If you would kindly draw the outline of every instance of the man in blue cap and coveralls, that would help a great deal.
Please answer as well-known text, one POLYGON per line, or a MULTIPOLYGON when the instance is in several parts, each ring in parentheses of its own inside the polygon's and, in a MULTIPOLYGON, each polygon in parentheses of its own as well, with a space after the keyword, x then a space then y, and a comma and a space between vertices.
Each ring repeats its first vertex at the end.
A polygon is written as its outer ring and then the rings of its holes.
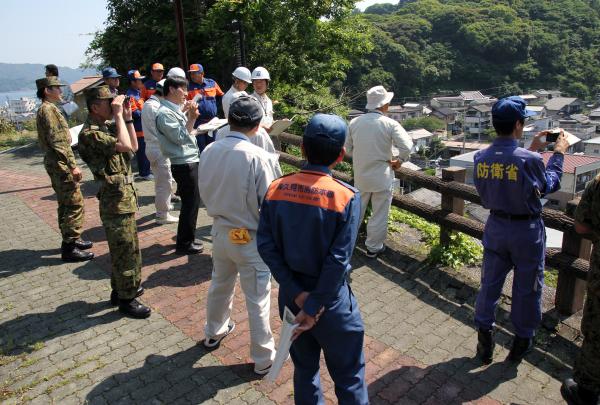
POLYGON ((319 375, 319 364, 321 349, 334 384, 339 404, 368 404, 368 396, 365 381, 365 363, 363 350, 364 328, 356 300, 346 280, 357 235, 360 216, 360 195, 355 188, 332 178, 330 169, 343 159, 347 126, 340 116, 317 114, 310 121, 304 132, 302 150, 308 162, 300 172, 275 180, 269 188, 261 208, 257 239, 258 251, 279 284, 279 308, 281 317, 286 306, 296 315, 295 322, 299 325, 295 330, 290 352, 294 365, 294 397, 296 404, 324 404, 319 375))
POLYGON ((477 356, 486 364, 492 361, 494 347, 493 332, 496 308, 508 272, 514 268, 511 317, 516 334, 507 360, 518 362, 532 349, 534 332, 541 322, 541 298, 544 278, 545 230, 541 216, 542 206, 540 198, 559 189, 564 157, 568 144, 562 131, 556 141, 553 154, 545 167, 542 157, 536 151, 548 145, 545 138, 549 131, 542 131, 535 136, 529 149, 518 148, 518 140, 522 137, 525 119, 532 114, 527 110, 523 98, 512 96, 497 101, 492 108, 492 122, 498 136, 490 147, 477 153, 474 159, 474 182, 484 207, 490 209, 490 215, 486 223, 483 239, 484 253, 481 280, 481 289, 476 299, 475 320, 478 330, 477 356))
POLYGON ((120 94, 118 89, 120 84, 120 78, 121 76, 114 67, 107 67, 102 70, 102 75, 104 82, 109 88, 110 93, 115 97, 120 94))

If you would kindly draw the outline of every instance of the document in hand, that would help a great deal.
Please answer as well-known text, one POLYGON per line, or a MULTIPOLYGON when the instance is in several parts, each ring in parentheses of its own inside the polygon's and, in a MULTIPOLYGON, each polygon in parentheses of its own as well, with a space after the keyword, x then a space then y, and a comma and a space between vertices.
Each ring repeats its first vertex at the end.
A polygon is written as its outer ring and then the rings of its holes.
POLYGON ((284 363, 288 359, 289 351, 292 341, 291 339, 294 331, 298 326, 298 324, 294 323, 295 317, 288 307, 285 307, 284 310, 282 326, 280 335, 280 339, 275 358, 269 372, 266 377, 266 380, 273 383, 277 378, 282 368, 284 363))
POLYGON ((290 127, 293 122, 291 120, 287 119, 282 119, 284 120, 278 120, 274 122, 273 123, 270 128, 269 135, 272 136, 276 136, 282 133, 288 128, 290 127))
POLYGON ((199 134, 204 134, 215 130, 227 125, 228 122, 227 119, 220 119, 217 117, 215 117, 206 123, 199 125, 196 129, 196 134, 192 134, 194 135, 199 134))

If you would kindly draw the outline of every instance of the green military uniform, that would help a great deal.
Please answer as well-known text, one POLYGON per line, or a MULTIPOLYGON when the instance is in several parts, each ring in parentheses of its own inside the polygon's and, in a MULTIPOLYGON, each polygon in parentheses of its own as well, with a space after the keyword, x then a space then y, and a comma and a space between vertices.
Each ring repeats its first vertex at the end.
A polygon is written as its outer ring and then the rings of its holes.
POLYGON ((600 245, 599 241, 600 237, 600 174, 586 187, 575 214, 575 220, 590 227, 592 231, 592 239, 594 243, 587 282, 587 294, 581 326, 581 330, 584 337, 582 347, 574 366, 574 379, 579 386, 596 393, 600 392, 600 368, 599 364, 600 354, 600 245))
MULTIPOLYGON (((117 291, 119 299, 132 299, 136 296, 141 280, 141 258, 135 216, 137 209, 137 199, 130 162, 131 154, 116 152, 116 129, 113 123, 109 127, 106 123, 98 124, 88 118, 79 135, 79 153, 92 172, 96 181, 101 185, 98 193, 100 216, 106 233, 112 264, 111 285, 113 290, 117 291)), ((111 95, 99 98, 113 98, 111 95)))
POLYGON ((44 166, 51 180, 52 186, 57 195, 58 207, 58 221, 64 243, 72 243, 79 239, 82 232, 84 213, 83 197, 78 182, 74 181, 71 171, 77 167, 75 157, 71 147, 71 138, 67 122, 56 105, 48 101, 44 101, 38 110, 36 118, 39 146, 45 154, 44 159, 44 166))

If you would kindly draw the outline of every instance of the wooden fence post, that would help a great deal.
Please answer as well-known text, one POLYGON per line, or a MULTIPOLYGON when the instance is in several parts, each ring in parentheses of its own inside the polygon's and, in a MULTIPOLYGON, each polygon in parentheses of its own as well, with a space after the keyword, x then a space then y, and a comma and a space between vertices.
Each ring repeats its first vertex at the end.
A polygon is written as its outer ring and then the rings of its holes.
MULTIPOLYGON (((578 278, 570 272, 563 270, 559 270, 555 301, 555 306, 559 313, 563 315, 571 315, 577 312, 583 308, 584 299, 586 287, 586 281, 578 278)), ((572 229, 563 233, 562 251, 576 257, 589 260, 591 255, 591 242, 583 239, 572 229)), ((566 213, 572 217, 579 201, 577 200, 568 201, 566 213)))
MULTIPOLYGON (((443 193, 442 194, 441 208, 459 215, 464 215, 464 208, 465 204, 463 199, 453 197, 450 195, 443 193)), ((451 167, 442 169, 442 181, 454 181, 464 183, 466 178, 466 169, 459 167, 451 167)), ((450 234, 451 230, 442 226, 440 228, 440 244, 443 246, 448 246, 450 239, 450 234)))

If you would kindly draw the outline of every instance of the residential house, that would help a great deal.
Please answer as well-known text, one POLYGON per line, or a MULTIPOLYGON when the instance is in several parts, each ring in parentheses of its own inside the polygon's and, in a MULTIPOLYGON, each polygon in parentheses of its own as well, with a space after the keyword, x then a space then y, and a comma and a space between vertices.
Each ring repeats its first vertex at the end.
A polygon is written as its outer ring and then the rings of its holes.
POLYGON ((448 133, 456 133, 460 132, 461 128, 457 124, 456 126, 456 121, 457 113, 453 110, 449 108, 441 108, 435 109, 431 112, 431 115, 444 121, 445 122, 448 133))
POLYGON ((564 97, 553 97, 544 104, 548 115, 554 117, 567 116, 581 112, 584 103, 580 100, 576 98, 564 97))
POLYGON ((422 129, 417 129, 408 131, 408 135, 412 138, 414 146, 416 150, 421 150, 428 147, 432 140, 435 136, 434 134, 426 130, 421 128, 422 129))
POLYGON ((467 135, 475 135, 481 138, 481 135, 485 133, 485 131, 491 127, 492 123, 491 105, 487 104, 476 104, 471 106, 466 110, 464 120, 464 133, 467 135))
POLYGON ((443 159, 448 159, 465 153, 470 152, 481 150, 486 148, 490 146, 490 143, 469 142, 459 141, 455 141, 441 140, 444 147, 442 154, 443 159))
POLYGON ((391 118, 399 122, 401 122, 407 119, 416 118, 421 118, 424 114, 424 106, 420 104, 416 103, 407 103, 401 106, 390 106, 386 115, 391 118))
POLYGON ((596 137, 591 139, 583 141, 584 147, 584 153, 587 155, 596 156, 600 156, 600 137, 596 137))
MULTIPOLYGON (((560 209, 565 209, 568 201, 582 194, 586 186, 600 171, 600 157, 587 155, 573 154, 566 154, 564 159, 563 168, 563 173, 560 190, 544 197, 548 200, 546 207, 560 209)), ((541 154, 545 165, 554 152, 544 152, 541 154)))
POLYGON ((557 97, 561 97, 562 93, 558 90, 547 90, 541 89, 539 90, 533 91, 533 95, 537 98, 532 104, 541 105, 545 104, 547 101, 557 97))

